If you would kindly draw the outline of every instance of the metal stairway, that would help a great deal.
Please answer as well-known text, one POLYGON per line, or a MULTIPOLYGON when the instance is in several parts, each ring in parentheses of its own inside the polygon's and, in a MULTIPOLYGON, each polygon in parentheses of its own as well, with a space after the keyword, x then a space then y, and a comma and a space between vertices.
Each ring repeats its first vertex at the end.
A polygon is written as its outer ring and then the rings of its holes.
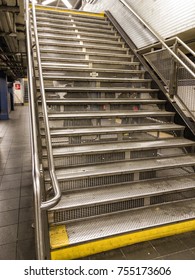
MULTIPOLYGON (((47 211, 49 227, 51 259, 74 259, 107 250, 116 248, 130 244, 194 229, 195 208, 194 169, 195 164, 194 141, 184 137, 185 126, 175 123, 175 112, 166 110, 168 100, 160 98, 160 91, 157 87, 153 87, 152 81, 139 62, 106 17, 102 14, 94 14, 64 10, 57 10, 36 8, 36 17, 41 61, 55 172, 62 195, 58 204, 47 211)), ((39 122, 43 176, 46 194, 45 200, 53 197, 52 185, 49 170, 47 142, 42 100, 40 94, 41 90, 39 77, 37 55, 34 50, 34 59, 37 94, 37 118, 39 122)), ((34 46, 34 31, 32 31, 32 42, 34 46)))

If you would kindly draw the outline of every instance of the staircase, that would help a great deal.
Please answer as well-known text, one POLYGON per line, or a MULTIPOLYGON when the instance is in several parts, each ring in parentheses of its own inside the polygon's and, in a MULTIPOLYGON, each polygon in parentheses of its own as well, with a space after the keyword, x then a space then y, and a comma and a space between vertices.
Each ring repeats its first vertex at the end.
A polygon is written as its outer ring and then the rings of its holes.
MULTIPOLYGON (((51 259, 76 259, 100 252, 147 240, 175 234, 195 229, 195 179, 194 168, 195 164, 194 141, 184 138, 185 127, 175 122, 175 112, 166 110, 168 100, 160 98, 160 90, 152 85, 152 81, 132 52, 108 20, 103 14, 94 14, 64 10, 36 8, 37 26, 41 55, 41 59, 54 160, 57 178, 62 192, 62 197, 59 203, 48 211, 48 216, 51 259)), ((47 151, 41 100, 39 97, 38 102, 39 121, 42 149, 42 160, 45 186, 48 198, 52 197, 51 182, 48 169, 47 151)), ((35 54, 35 73, 37 77, 37 87, 39 95, 39 81, 35 54)))

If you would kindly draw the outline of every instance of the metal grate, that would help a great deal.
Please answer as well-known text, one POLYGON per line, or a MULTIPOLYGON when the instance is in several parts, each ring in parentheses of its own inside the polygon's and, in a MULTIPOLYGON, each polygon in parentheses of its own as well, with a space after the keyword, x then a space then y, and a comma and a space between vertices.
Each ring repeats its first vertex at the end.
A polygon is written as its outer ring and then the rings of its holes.
POLYGON ((88 188, 98 186, 110 185, 111 184, 126 182, 130 182, 134 180, 134 174, 130 173, 130 174, 111 175, 108 176, 94 177, 83 179, 78 180, 74 180, 59 182, 62 191, 66 191, 70 190, 88 188))
POLYGON ((56 158, 55 161, 55 166, 62 167, 75 165, 96 163, 109 162, 126 159, 125 158, 125 152, 120 152, 116 153, 106 153, 98 154, 80 155, 75 155, 68 156, 61 158, 56 158))
POLYGON ((157 155, 157 150, 150 150, 148 151, 132 151, 131 154, 131 159, 143 158, 150 157, 156 157, 157 155))
POLYGON ((195 196, 195 190, 189 190, 187 191, 177 192, 154 196, 150 198, 150 203, 151 205, 156 204, 168 202, 180 200, 191 198, 194 198, 195 196))
POLYGON ((54 215, 54 223, 58 223, 64 221, 68 221, 72 220, 85 218, 100 215, 121 211, 134 208, 143 207, 144 205, 144 198, 138 198, 140 199, 135 199, 124 201, 117 202, 100 205, 96 205, 87 207, 78 208, 70 210, 64 211, 55 212, 54 215))
POLYGON ((156 171, 149 171, 145 172, 140 172, 139 179, 139 180, 143 180, 148 179, 156 178, 156 171))

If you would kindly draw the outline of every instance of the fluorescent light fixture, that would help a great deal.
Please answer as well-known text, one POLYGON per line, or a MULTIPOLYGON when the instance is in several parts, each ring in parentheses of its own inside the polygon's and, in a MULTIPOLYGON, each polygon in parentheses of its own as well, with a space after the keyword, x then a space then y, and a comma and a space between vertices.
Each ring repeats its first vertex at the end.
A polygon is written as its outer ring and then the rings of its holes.
POLYGON ((62 0, 62 1, 67 8, 70 9, 72 8, 72 4, 67 0, 62 0))
POLYGON ((55 0, 46 0, 41 3, 43 5, 47 5, 51 3, 57 1, 55 0))

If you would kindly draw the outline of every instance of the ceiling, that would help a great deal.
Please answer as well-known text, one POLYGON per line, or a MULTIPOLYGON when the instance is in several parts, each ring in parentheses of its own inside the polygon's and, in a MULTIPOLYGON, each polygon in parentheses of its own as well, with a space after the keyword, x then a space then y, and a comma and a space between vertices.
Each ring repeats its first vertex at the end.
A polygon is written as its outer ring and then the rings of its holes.
MULTIPOLYGON (((27 61, 26 57, 25 34, 24 9, 25 1, 21 0, 0 0, 0 71, 4 71, 7 75, 9 81, 13 81, 17 79, 17 78, 26 77, 27 61)), ((193 49, 195 49, 194 27, 192 29, 179 35, 179 37, 185 41, 193 49)), ((51 6, 69 8, 67 5, 65 5, 66 0, 54 0, 47 5, 51 6)), ((82 4, 82 0, 68 0, 71 5, 73 9, 79 9, 82 4)), ((46 0, 37 0, 37 4, 41 5, 46 0)), ((91 0, 84 0, 89 1, 91 0)))
MULTIPOLYGON (((24 77, 28 74, 26 72, 27 66, 25 38, 24 8, 25 1, 21 0, 0 0, 0 70, 6 73, 9 81, 13 81, 19 78, 24 77)), ((56 0, 48 5, 53 6, 59 7, 68 8, 62 0, 56 0)), ((77 9, 81 7, 82 1, 80 0, 67 0, 71 2, 72 8, 77 9)), ((41 5, 44 0, 38 0, 37 3, 41 5)))

